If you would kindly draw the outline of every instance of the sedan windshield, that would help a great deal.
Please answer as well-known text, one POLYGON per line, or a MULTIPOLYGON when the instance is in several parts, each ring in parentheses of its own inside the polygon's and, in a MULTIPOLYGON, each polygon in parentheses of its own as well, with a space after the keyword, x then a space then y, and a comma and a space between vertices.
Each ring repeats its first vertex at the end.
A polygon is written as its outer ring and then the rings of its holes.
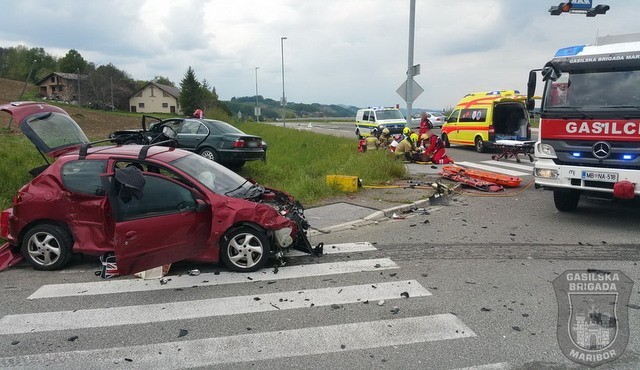
POLYGON ((253 195, 256 186, 231 170, 217 163, 196 154, 191 153, 170 163, 190 175, 194 179, 214 192, 223 195, 241 198, 249 197, 253 195))

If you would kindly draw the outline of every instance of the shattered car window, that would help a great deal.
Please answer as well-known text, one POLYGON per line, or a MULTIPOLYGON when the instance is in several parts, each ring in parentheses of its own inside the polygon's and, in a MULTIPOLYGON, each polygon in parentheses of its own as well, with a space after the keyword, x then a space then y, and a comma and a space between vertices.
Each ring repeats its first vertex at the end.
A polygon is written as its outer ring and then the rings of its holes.
POLYGON ((106 161, 100 160, 78 160, 66 163, 61 170, 62 180, 65 187, 73 192, 81 193, 91 195, 103 195, 104 191, 100 175, 105 172, 106 161))
POLYGON ((53 149, 78 143, 89 143, 88 139, 80 128, 70 117, 63 114, 49 112, 32 116, 27 119, 26 123, 48 148, 53 149))

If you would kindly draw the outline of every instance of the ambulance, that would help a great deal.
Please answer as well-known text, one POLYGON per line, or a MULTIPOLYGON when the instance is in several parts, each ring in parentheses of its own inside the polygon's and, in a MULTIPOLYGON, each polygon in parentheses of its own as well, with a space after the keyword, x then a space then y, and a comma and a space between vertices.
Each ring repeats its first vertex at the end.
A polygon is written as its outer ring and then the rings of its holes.
POLYGON ((451 144, 474 145, 476 152, 484 152, 495 144, 495 140, 516 140, 527 141, 531 139, 530 116, 526 108, 526 96, 520 94, 518 90, 496 90, 485 92, 476 92, 465 95, 458 103, 442 127, 441 134, 442 139, 448 148, 451 144))
POLYGON ((395 107, 369 107, 367 108, 358 110, 356 115, 355 130, 356 136, 359 138, 369 136, 373 129, 377 129, 380 133, 384 128, 388 128, 391 135, 401 134, 406 124, 406 119, 400 110, 395 107))

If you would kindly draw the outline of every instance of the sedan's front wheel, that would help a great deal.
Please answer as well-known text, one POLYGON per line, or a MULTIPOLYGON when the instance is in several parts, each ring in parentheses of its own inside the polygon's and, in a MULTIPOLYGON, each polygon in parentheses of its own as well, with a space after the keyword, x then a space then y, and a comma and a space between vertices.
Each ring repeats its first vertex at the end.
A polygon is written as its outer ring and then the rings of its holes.
POLYGON ((41 224, 35 226, 28 230, 23 239, 21 248, 24 258, 37 270, 57 270, 63 268, 69 261, 72 254, 73 240, 71 236, 63 227, 52 224, 41 224))
POLYGON ((220 253, 224 264, 234 271, 247 272, 255 271, 263 267, 266 263, 269 256, 269 243, 264 233, 250 227, 242 227, 233 231, 228 235, 224 239, 220 253))

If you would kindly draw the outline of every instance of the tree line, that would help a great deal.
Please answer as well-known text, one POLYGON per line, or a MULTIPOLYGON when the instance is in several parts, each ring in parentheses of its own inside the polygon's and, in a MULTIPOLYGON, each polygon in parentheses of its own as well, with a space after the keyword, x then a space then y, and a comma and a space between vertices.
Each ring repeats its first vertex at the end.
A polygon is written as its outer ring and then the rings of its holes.
MULTIPOLYGON (((80 94, 78 104, 96 109, 129 111, 129 97, 150 81, 137 80, 125 71, 110 63, 98 66, 84 59, 77 50, 71 49, 62 57, 51 56, 43 48, 37 47, 29 48, 21 45, 16 47, 0 48, 0 77, 36 84, 53 72, 69 73, 78 75, 80 94)), ((215 88, 205 79, 199 82, 193 69, 190 65, 179 84, 180 93, 179 101, 183 114, 190 114, 199 108, 204 110, 207 117, 235 116, 240 112, 244 118, 253 118, 256 98, 252 96, 233 98, 226 102, 220 101, 215 88)), ((263 120, 281 118, 284 112, 287 118, 306 117, 314 118, 355 116, 356 107, 339 105, 307 104, 290 102, 283 108, 278 101, 258 96, 263 120)), ((168 77, 157 76, 151 81, 159 84, 177 87, 168 77)))
MULTIPOLYGON (((77 50, 71 49, 62 57, 56 57, 49 54, 42 48, 37 47, 29 48, 21 45, 16 47, 0 48, 0 77, 36 84, 51 73, 56 72, 75 74, 79 76, 78 88, 80 92, 77 103, 91 108, 109 110, 113 109, 129 111, 129 97, 150 81, 135 80, 131 75, 111 64, 97 66, 93 63, 85 60, 77 50)), ((230 115, 228 108, 218 100, 218 96, 214 88, 206 80, 200 81, 196 78, 195 72, 190 66, 180 84, 181 93, 179 99, 183 112, 188 114, 199 108, 211 111, 218 109, 230 115)), ((176 87, 175 83, 166 77, 157 76, 151 81, 156 83, 176 87)))

